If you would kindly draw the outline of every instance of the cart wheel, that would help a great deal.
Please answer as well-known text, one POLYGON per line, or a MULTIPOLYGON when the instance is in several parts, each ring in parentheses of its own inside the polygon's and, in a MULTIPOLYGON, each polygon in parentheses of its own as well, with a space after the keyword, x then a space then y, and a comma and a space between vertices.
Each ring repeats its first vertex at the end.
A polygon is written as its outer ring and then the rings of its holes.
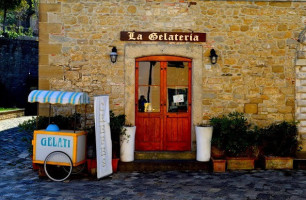
POLYGON ((44 169, 46 173, 46 174, 51 180, 56 181, 63 181, 67 179, 70 175, 72 171, 72 161, 70 157, 64 152, 60 151, 53 151, 55 152, 51 152, 46 158, 44 162, 44 169))

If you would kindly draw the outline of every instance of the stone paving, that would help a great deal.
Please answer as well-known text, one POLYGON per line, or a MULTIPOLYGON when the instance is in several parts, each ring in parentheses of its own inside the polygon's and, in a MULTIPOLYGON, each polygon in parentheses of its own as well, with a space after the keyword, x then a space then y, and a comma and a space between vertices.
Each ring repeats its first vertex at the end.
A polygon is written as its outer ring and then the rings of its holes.
MULTIPOLYGON (((46 178, 39 178, 37 172, 32 171, 31 160, 27 152, 27 148, 22 139, 27 134, 19 132, 17 128, 4 128, 4 122, 0 120, 0 126, 4 129, 0 133, 0 200, 21 199, 44 199, 54 200, 59 199, 76 200, 103 199, 107 200, 114 199, 176 199, 180 200, 187 199, 225 199, 241 199, 245 200, 250 199, 286 199, 293 200, 306 199, 306 171, 299 170, 271 171, 258 170, 250 171, 239 171, 222 173, 198 172, 180 172, 176 171, 162 172, 141 172, 125 173, 119 172, 101 180, 97 180, 93 177, 84 175, 71 177, 68 181, 62 182, 53 182, 46 178)), ((16 124, 23 119, 16 120, 15 118, 10 124, 16 124)))

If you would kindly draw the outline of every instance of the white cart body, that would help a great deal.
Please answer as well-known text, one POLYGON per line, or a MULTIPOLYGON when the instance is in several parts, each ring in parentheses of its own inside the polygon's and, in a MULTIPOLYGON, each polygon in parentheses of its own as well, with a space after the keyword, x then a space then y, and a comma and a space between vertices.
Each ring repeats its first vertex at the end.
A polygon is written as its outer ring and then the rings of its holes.
MULTIPOLYGON (((66 153, 72 160, 73 166, 77 166, 86 162, 86 132, 82 131, 76 131, 75 133, 71 130, 62 130, 58 132, 54 132, 42 130, 35 130, 32 143, 33 145, 33 163, 43 164, 46 157, 52 152, 57 151, 61 151, 66 153)), ((56 157, 51 161, 55 164, 64 165, 69 164, 63 162, 60 157, 56 157)))

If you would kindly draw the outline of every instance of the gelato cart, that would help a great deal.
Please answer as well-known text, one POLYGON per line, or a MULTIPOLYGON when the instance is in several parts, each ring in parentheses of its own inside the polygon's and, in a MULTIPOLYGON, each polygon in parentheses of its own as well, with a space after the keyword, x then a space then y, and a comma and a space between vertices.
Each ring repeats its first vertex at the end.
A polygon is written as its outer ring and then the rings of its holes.
POLYGON ((33 147, 33 163, 39 164, 43 164, 46 175, 51 179, 55 181, 62 181, 67 179, 73 172, 79 170, 72 170, 80 166, 86 164, 86 132, 84 131, 69 130, 62 130, 55 124, 50 123, 51 104, 60 104, 85 105, 89 103, 89 98, 87 94, 82 92, 46 91, 48 90, 33 90, 28 97, 28 102, 48 103, 50 104, 49 113, 49 125, 43 130, 35 130, 33 134, 33 139, 32 143, 33 147))

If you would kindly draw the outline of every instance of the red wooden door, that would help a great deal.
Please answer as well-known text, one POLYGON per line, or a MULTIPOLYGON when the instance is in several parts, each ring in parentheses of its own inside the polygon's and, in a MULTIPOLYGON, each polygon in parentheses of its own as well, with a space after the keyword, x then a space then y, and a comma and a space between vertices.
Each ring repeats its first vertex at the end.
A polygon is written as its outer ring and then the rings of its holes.
POLYGON ((136 150, 141 151, 187 151, 191 149, 191 64, 191 60, 183 57, 165 56, 151 56, 136 59, 136 95, 136 133, 136 150))

